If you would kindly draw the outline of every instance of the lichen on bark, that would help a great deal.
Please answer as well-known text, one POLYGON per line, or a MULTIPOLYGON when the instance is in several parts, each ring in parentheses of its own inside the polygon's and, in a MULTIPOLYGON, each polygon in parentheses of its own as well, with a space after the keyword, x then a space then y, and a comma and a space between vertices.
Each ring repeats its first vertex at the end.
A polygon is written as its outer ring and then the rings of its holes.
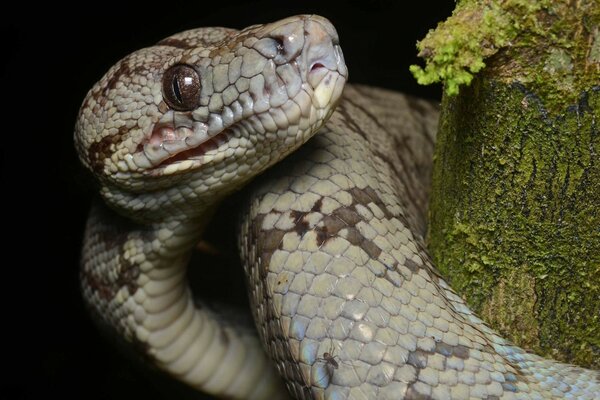
POLYGON ((465 0, 459 3, 453 16, 419 44, 430 62, 421 73, 446 80, 435 158, 430 218, 429 244, 435 262, 454 287, 485 320, 517 344, 544 355, 586 366, 600 368, 600 49, 600 9, 595 1, 557 2, 525 0, 488 1, 465 0), (436 55, 452 53, 445 63, 435 64, 436 55), (457 84, 473 80, 455 96, 457 84), (469 79, 453 71, 461 69, 472 75, 469 79), (492 26, 482 23, 487 17, 492 26), (485 69, 470 67, 485 64, 485 69))

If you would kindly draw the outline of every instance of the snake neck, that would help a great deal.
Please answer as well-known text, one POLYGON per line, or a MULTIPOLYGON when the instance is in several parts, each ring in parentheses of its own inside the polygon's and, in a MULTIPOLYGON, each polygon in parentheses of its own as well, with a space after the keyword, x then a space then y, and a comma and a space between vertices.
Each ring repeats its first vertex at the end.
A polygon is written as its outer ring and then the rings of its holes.
POLYGON ((271 368, 255 336, 244 330, 219 322, 222 318, 206 307, 196 304, 187 280, 186 269, 191 254, 213 212, 213 206, 196 212, 193 216, 176 215, 161 222, 141 224, 120 216, 98 201, 93 207, 86 229, 82 259, 82 282, 84 297, 90 308, 107 326, 135 345, 143 355, 153 360, 158 367, 192 386, 214 394, 226 395, 232 398, 241 398, 254 391, 258 397, 267 398, 274 393, 285 393, 275 373, 269 373, 264 385, 252 386, 252 378, 232 386, 239 376, 252 377, 271 368), (240 353, 240 348, 253 349, 240 353))
MULTIPOLYGON (((212 208, 208 207, 195 218, 188 218, 184 215, 175 215, 163 221, 150 223, 141 223, 125 217, 114 211, 101 201, 96 201, 93 206, 87 223, 82 254, 82 276, 85 296, 88 300, 97 298, 101 304, 114 301, 119 291, 127 291, 123 297, 135 296, 138 292, 144 293, 143 286, 156 279, 165 279, 166 275, 174 276, 183 275, 189 258, 195 245, 200 238, 205 225, 201 217, 209 218, 212 213, 212 208)), ((129 329, 129 336, 134 336, 134 329, 129 329)), ((137 301, 143 301, 139 294, 137 301)))

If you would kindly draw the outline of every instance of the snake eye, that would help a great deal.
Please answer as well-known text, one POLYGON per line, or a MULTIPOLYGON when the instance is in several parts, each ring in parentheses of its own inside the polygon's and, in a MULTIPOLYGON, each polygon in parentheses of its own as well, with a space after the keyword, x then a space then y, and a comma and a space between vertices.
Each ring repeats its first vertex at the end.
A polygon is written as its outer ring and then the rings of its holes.
POLYGON ((188 65, 178 64, 169 68, 164 75, 162 85, 163 97, 166 102, 172 109, 180 111, 186 111, 194 109, 198 106, 200 98, 200 90, 201 88, 199 75, 195 69, 188 65))

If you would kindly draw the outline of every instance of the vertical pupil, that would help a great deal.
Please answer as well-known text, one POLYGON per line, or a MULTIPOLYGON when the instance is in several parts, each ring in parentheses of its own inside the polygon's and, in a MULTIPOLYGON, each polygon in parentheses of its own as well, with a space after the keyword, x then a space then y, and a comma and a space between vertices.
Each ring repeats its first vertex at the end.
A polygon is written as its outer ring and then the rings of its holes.
POLYGON ((172 83, 173 91, 173 92, 178 101, 181 103, 183 102, 179 83, 179 79, 176 77, 175 76, 172 83))

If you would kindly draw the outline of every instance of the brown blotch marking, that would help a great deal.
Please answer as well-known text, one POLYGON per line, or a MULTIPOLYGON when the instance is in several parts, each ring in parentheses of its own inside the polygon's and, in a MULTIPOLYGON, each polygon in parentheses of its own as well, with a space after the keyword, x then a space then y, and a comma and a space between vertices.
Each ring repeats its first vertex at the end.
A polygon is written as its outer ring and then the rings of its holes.
POLYGON ((123 60, 119 65, 119 66, 107 81, 102 91, 102 95, 106 96, 109 91, 115 88, 120 79, 124 75, 130 75, 132 71, 128 63, 123 60))
POLYGON ((386 206, 381 199, 377 194, 374 189, 368 186, 364 189, 364 190, 368 196, 372 199, 373 203, 378 206, 385 216, 386 218, 391 220, 394 216, 387 208, 386 206))
POLYGON ((255 222, 252 224, 250 228, 252 232, 253 237, 254 237, 258 238, 262 231, 262 227, 264 219, 266 215, 264 214, 257 214, 255 218, 255 222))
MULTIPOLYGON (((405 201, 402 199, 402 206, 419 213, 419 218, 411 218, 412 224, 408 224, 406 220, 400 220, 407 226, 413 226, 421 231, 425 231, 423 209, 417 205, 426 203, 427 198, 422 196, 424 192, 421 179, 417 179, 419 175, 412 173, 414 166, 419 164, 418 159, 412 152, 412 147, 404 145, 398 146, 399 139, 405 140, 406 136, 401 132, 390 131, 388 126, 382 124, 376 116, 370 111, 369 107, 365 107, 351 98, 345 98, 356 110, 344 110, 344 116, 348 121, 351 130, 355 131, 368 142, 373 144, 378 135, 366 135, 361 130, 361 126, 365 126, 363 120, 368 119, 382 131, 387 133, 394 141, 396 148, 380 149, 374 143, 372 154, 381 159, 395 176, 402 182, 405 188, 405 196, 409 199, 405 201), (403 157, 398 156, 399 149, 403 150, 403 157), (352 120, 356 121, 350 124, 352 120)), ((426 100, 416 106, 423 108, 413 115, 416 123, 420 123, 423 132, 427 132, 426 115, 419 112, 427 111, 427 104, 426 100)), ((426 135, 428 141, 432 141, 430 135, 426 135)), ((338 107, 337 111, 348 107, 338 107)), ((398 219, 406 217, 398 215, 398 219)))
POLYGON ((431 400, 432 398, 431 396, 427 395, 425 395, 415 390, 412 384, 408 386, 404 399, 407 400, 431 400))
POLYGON ((418 369, 422 369, 427 367, 427 358, 429 353, 426 352, 418 349, 417 350, 410 352, 407 361, 407 363, 413 366, 418 369))
POLYGON ((272 253, 278 248, 279 248, 282 242, 284 236, 286 232, 278 229, 274 229, 261 232, 262 238, 261 236, 262 249, 263 251, 272 253))
POLYGON ((341 207, 336 210, 333 214, 341 220, 345 222, 349 226, 353 226, 362 220, 362 219, 358 213, 354 208, 346 207, 341 207))
POLYGON ((303 218, 308 214, 305 212, 301 212, 294 210, 290 211, 290 216, 293 220, 295 225, 294 229, 297 234, 302 238, 305 233, 309 230, 309 223, 303 218))
POLYGON ((353 245, 361 247, 370 257, 377 260, 382 251, 375 243, 365 238, 356 227, 348 227, 345 239, 353 245))
POLYGON ((327 239, 331 238, 331 234, 330 236, 324 229, 316 228, 316 238, 317 244, 319 247, 324 243, 328 240, 327 239))
POLYGON ((406 259, 404 265, 410 270, 414 273, 418 273, 421 268, 421 265, 418 264, 411 259, 406 259))
POLYGON ((436 342, 435 352, 444 356, 445 357, 450 357, 452 354, 453 346, 449 345, 444 342, 436 342))
MULTIPOLYGON (((369 204, 373 203, 381 210, 385 217, 389 220, 397 218, 406 226, 410 226, 404 215, 394 215, 387 207, 372 187, 367 186, 363 189, 356 187, 349 189, 348 192, 352 198, 352 205, 339 208, 323 218, 323 227, 316 227, 317 239, 319 246, 338 234, 341 229, 346 228, 346 234, 345 239, 349 241, 353 245, 361 247, 372 259, 378 259, 382 251, 375 243, 365 238, 355 226, 363 219, 356 210, 356 205, 360 204, 368 208, 369 204)), ((405 265, 412 273, 418 273, 420 269, 425 269, 429 273, 432 278, 442 279, 438 272, 427 264, 421 259, 419 263, 409 259, 405 261, 405 265)), ((387 274, 383 276, 395 286, 398 286, 398 281, 387 274)), ((313 209, 320 208, 321 198, 313 205, 313 209), (315 207, 318 202, 320 207, 315 207)), ((300 228, 296 221, 296 229, 302 230, 302 234, 307 230, 304 227, 300 228)), ((398 264, 387 267, 397 271, 398 264)), ((297 213, 298 215, 303 217, 306 213, 297 213)), ((425 250, 420 248, 425 255, 425 250)))
POLYGON ((431 399, 431 397, 427 395, 423 394, 419 392, 414 388, 414 384, 417 380, 421 370, 427 368, 427 359, 429 355, 433 354, 433 353, 417 349, 417 350, 410 352, 407 360, 407 364, 411 365, 417 369, 417 377, 411 382, 409 384, 404 398, 416 400, 417 399, 422 400, 427 399, 431 399))
POLYGON ((439 354, 443 355, 445 357, 455 356, 461 359, 465 360, 470 357, 470 353, 469 348, 463 345, 459 345, 453 346, 443 342, 437 342, 434 351, 439 354))
POLYGON ((122 267, 117 278, 116 283, 119 288, 125 286, 128 290, 130 295, 132 295, 137 291, 138 287, 137 280, 140 274, 139 266, 135 264, 130 261, 125 259, 122 251, 121 256, 122 267))
POLYGON ((144 227, 136 224, 127 219, 108 210, 106 206, 103 205, 97 208, 100 219, 107 221, 110 220, 110 225, 102 224, 102 229, 99 229, 96 233, 98 237, 97 241, 104 244, 105 252, 117 251, 119 255, 120 267, 116 276, 102 275, 99 276, 86 269, 83 273, 87 284, 93 290, 104 300, 108 301, 112 300, 119 290, 126 286, 131 296, 138 290, 137 280, 140 274, 140 269, 138 265, 125 258, 123 245, 129 238, 133 236, 141 238, 146 242, 150 242, 154 237, 152 231, 148 230, 144 227))
POLYGON ((311 210, 313 212, 319 212, 321 211, 323 198, 321 197, 315 202, 311 210))
POLYGON ((354 187, 348 190, 348 191, 350 195, 351 195, 353 200, 353 204, 361 204, 366 206, 367 205, 372 202, 374 202, 374 199, 370 196, 368 191, 364 189, 361 189, 357 187, 354 187))
MULTIPOLYGON (((257 241, 260 245, 259 253, 261 258, 259 273, 262 279, 266 278, 271 258, 276 249, 280 248, 284 236, 287 232, 277 229, 273 229, 269 230, 261 230, 257 236, 257 241)), ((263 218, 260 219, 261 225, 256 224, 261 227, 263 218)))
POLYGON ((457 357, 463 359, 468 359, 469 357, 469 350, 470 349, 465 346, 461 345, 457 345, 452 347, 452 354, 457 357))
POLYGON ((363 238, 362 247, 372 259, 378 259, 382 251, 375 243, 370 240, 363 238))
POLYGON ((193 47, 188 43, 186 41, 174 38, 167 38, 158 42, 157 45, 161 45, 166 46, 173 47, 181 49, 189 49, 193 47))
POLYGON ((333 214, 324 216, 322 220, 323 225, 322 229, 330 235, 336 235, 342 229, 348 226, 348 224, 337 216, 335 212, 333 214))
POLYGON ((83 103, 82 102, 81 110, 83 110, 83 109, 88 107, 90 99, 93 96, 87 95, 89 96, 86 96, 83 103))
POLYGON ((349 227, 347 230, 346 239, 349 242, 353 245, 358 246, 362 243, 363 239, 364 239, 361 233, 357 229, 353 227, 349 227))
MULTIPOLYGON (((162 63, 157 63, 156 61, 138 65, 133 68, 129 65, 129 59, 125 59, 120 62, 118 66, 107 78, 106 82, 102 86, 96 85, 91 93, 91 97, 96 100, 97 106, 104 107, 108 100, 107 96, 108 92, 116 88, 117 84, 123 76, 131 77, 136 74, 138 75, 142 75, 154 69, 161 67, 162 63)), ((95 113, 98 110, 94 109, 95 113)))
POLYGON ((112 146, 122 141, 122 137, 128 132, 128 128, 121 126, 116 134, 105 136, 97 142, 91 144, 88 150, 88 157, 91 168, 96 173, 100 174, 104 168, 104 163, 107 158, 109 158, 114 150, 112 146))
POLYGON ((90 288, 94 292, 103 300, 108 302, 115 296, 118 289, 114 287, 111 283, 95 274, 92 274, 90 270, 83 274, 86 283, 90 288))
POLYGON ((352 196, 352 205, 348 207, 341 207, 337 209, 330 215, 323 217, 323 227, 317 227, 317 239, 320 245, 329 239, 337 235, 341 229, 346 228, 346 234, 345 239, 349 241, 353 245, 361 247, 372 259, 378 259, 382 251, 374 242, 365 238, 355 226, 363 219, 356 210, 356 205, 360 204, 366 207, 371 203, 376 204, 382 211, 386 217, 392 219, 392 215, 379 198, 377 194, 373 189, 369 187, 362 189, 355 187, 347 191, 352 196))

